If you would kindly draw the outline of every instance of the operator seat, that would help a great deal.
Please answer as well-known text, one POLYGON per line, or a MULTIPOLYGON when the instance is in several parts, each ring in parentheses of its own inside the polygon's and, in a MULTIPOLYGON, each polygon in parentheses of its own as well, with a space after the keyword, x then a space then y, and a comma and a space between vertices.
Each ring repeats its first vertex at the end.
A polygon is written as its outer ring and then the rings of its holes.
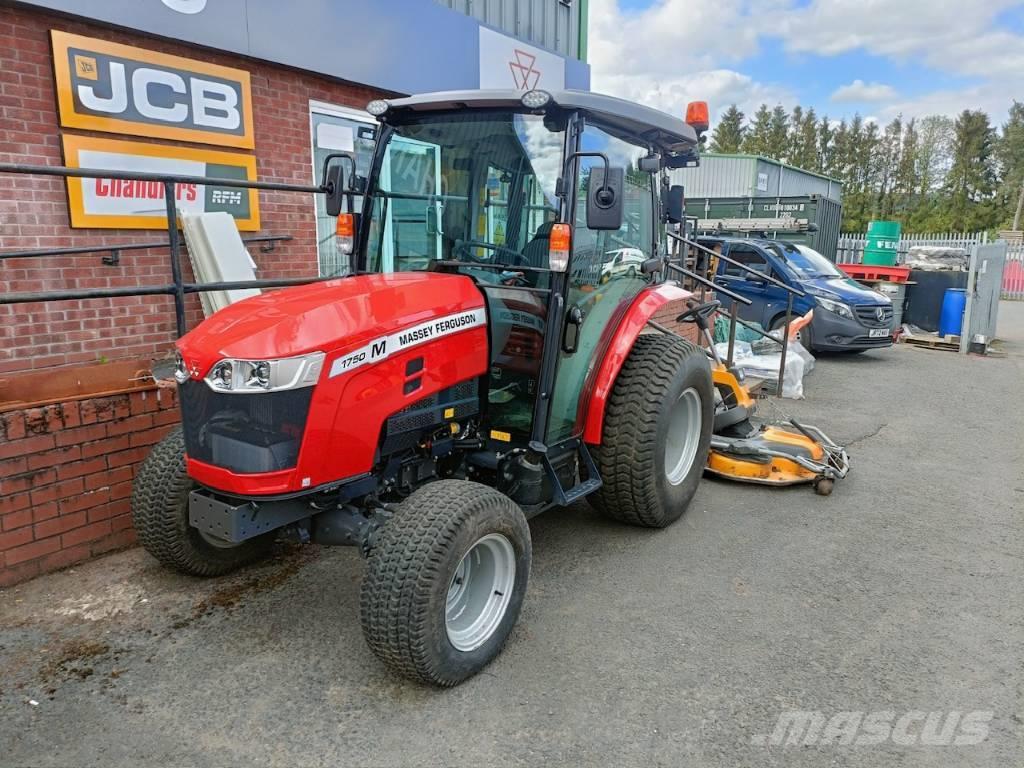
POLYGON ((522 253, 528 265, 535 268, 549 268, 549 257, 550 235, 555 222, 548 221, 540 225, 532 238, 523 249, 522 253))

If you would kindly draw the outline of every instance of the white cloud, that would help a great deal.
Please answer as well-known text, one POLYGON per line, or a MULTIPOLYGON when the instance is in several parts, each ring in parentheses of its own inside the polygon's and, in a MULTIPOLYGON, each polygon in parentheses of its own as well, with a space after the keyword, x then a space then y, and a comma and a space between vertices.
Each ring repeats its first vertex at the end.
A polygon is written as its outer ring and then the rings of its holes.
POLYGON ((851 83, 841 86, 832 93, 831 101, 842 103, 880 102, 893 100, 897 94, 895 89, 891 86, 877 82, 867 83, 860 79, 856 79, 851 83))
MULTIPOLYGON (((715 115, 734 102, 750 114, 760 103, 794 105, 810 75, 807 62, 794 63, 789 83, 765 82, 743 72, 743 63, 758 53, 761 39, 778 38, 788 53, 832 56, 861 51, 890 60, 897 66, 943 72, 971 81, 966 87, 907 97, 891 85, 855 79, 832 94, 834 104, 874 104, 873 111, 883 120, 901 112, 907 117, 940 112, 953 115, 966 107, 988 110, 995 121, 1004 119, 1013 95, 1019 94, 1024 72, 1024 36, 997 27, 1000 12, 1019 5, 1021 0, 877 0, 716 0, 707 3, 690 0, 652 0, 647 10, 623 11, 619 0, 591 0, 589 56, 593 88, 682 115, 688 100, 708 100, 715 115)), ((812 103, 802 102, 821 111, 828 105, 812 103)))
POLYGON ((693 100, 707 100, 714 114, 734 103, 750 113, 761 103, 793 105, 798 100, 789 87, 758 81, 729 67, 756 53, 758 45, 758 24, 741 22, 750 13, 746 0, 721 0, 711 3, 695 3, 691 0, 655 0, 651 7, 641 12, 623 12, 616 0, 594 0, 590 6, 590 33, 589 59, 592 66, 592 88, 596 90, 640 102, 677 115, 684 115, 686 103, 693 100))

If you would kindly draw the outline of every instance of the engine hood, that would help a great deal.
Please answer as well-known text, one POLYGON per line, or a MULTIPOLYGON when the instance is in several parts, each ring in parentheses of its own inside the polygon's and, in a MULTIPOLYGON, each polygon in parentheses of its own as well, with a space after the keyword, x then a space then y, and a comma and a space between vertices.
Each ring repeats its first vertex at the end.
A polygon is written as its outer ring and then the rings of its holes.
POLYGON ((484 297, 470 278, 458 275, 422 272, 361 275, 270 292, 235 303, 217 312, 179 340, 177 345, 193 378, 202 378, 217 361, 227 358, 257 360, 291 357, 318 351, 326 352, 329 360, 337 353, 359 348, 371 340, 444 316, 484 307, 484 297))
POLYGON ((875 305, 891 304, 891 300, 885 295, 865 287, 850 278, 838 279, 813 278, 800 281, 801 288, 811 295, 833 300, 852 305, 864 304, 875 305))

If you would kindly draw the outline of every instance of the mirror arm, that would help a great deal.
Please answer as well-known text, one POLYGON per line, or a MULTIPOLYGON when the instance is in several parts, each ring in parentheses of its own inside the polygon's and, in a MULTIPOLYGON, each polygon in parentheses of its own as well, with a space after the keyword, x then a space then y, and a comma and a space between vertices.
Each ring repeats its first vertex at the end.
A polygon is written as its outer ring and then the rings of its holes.
MULTIPOLYGON (((568 167, 570 162, 579 158, 586 157, 594 157, 599 158, 603 161, 604 169, 604 175, 603 177, 606 181, 609 177, 610 163, 606 154, 600 152, 582 151, 576 151, 567 156, 565 162, 565 172, 562 176, 568 178, 568 167)), ((597 192, 611 191, 606 182, 597 192)))

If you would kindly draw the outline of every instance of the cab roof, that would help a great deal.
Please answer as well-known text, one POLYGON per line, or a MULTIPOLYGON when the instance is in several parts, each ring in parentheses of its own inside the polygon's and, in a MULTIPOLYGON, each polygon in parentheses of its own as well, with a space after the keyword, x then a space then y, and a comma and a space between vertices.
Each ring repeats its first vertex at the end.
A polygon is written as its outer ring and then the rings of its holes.
MULTIPOLYGON (((653 145, 662 152, 673 154, 688 153, 696 147, 698 139, 695 130, 682 120, 661 111, 611 96, 581 90, 556 90, 548 92, 552 98, 548 105, 571 111, 579 110, 614 129, 620 134, 633 135, 653 145)), ((490 89, 437 92, 386 100, 389 106, 388 118, 400 111, 426 112, 465 109, 523 109, 522 100, 525 91, 509 89, 490 89)))

